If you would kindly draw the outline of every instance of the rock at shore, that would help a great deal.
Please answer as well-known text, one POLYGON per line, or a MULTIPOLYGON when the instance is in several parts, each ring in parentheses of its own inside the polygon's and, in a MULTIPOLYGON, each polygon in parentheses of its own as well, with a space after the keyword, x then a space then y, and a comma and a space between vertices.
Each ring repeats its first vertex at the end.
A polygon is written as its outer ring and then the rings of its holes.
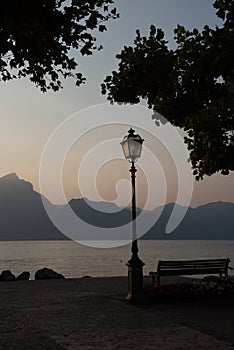
POLYGON ((15 279, 15 275, 13 274, 12 273, 10 270, 6 270, 2 271, 2 272, 0 276, 0 281, 14 281, 15 279))
POLYGON ((19 274, 16 278, 17 281, 22 280, 29 280, 30 277, 30 273, 27 271, 22 272, 20 275, 19 274))
POLYGON ((47 268, 45 268, 38 270, 35 274, 35 280, 48 279, 64 279, 65 277, 61 274, 58 273, 51 269, 47 268))

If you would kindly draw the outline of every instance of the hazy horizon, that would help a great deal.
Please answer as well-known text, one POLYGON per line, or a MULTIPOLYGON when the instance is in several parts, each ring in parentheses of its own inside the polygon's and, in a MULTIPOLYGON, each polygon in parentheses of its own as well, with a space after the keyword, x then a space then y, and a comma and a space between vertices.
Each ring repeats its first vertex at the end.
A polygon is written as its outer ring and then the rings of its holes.
MULTIPOLYGON (((111 201, 112 200, 103 200, 99 201, 101 200, 94 201, 96 200, 86 197, 80 197, 74 196, 67 200, 66 202, 62 203, 57 203, 52 201, 48 198, 45 196, 52 204, 59 205, 64 205, 69 203, 69 201, 73 200, 82 199, 87 200, 91 202, 103 202, 112 203, 117 205, 116 203, 111 201)), ((25 179, 19 177, 17 173, 15 172, 13 172, 5 174, 1 176, 0 177, 0 185, 3 178, 8 178, 9 180, 9 177, 14 178, 15 176, 20 180, 21 180, 25 181, 29 183, 33 186, 33 190, 41 195, 40 191, 34 188, 33 184, 29 181, 25 179)), ((233 201, 216 200, 214 201, 205 202, 196 206, 192 206, 190 203, 189 207, 194 208, 211 203, 221 202, 224 203, 234 203, 233 201)), ((171 203, 183 206, 183 204, 167 201, 165 204, 166 205, 171 203)), ((151 210, 156 208, 164 204, 159 204, 159 205, 153 208, 147 210, 151 210)), ((128 206, 131 210, 131 203, 130 201, 128 206)), ((120 208, 124 208, 124 206, 120 206, 120 208)), ((138 208, 141 208, 139 205, 138 208)))

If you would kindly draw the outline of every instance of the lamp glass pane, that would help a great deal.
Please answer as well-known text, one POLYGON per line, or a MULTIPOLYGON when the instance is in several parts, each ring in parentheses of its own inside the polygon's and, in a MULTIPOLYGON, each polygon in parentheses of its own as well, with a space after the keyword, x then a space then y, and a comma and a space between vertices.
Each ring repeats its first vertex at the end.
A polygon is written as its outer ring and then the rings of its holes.
POLYGON ((136 162, 137 160, 140 156, 141 155, 142 143, 134 140, 129 139, 128 142, 129 140, 129 148, 130 158, 132 162, 136 162))
POLYGON ((129 150, 128 140, 126 139, 125 141, 121 142, 122 147, 124 155, 127 160, 129 160, 130 157, 129 150))

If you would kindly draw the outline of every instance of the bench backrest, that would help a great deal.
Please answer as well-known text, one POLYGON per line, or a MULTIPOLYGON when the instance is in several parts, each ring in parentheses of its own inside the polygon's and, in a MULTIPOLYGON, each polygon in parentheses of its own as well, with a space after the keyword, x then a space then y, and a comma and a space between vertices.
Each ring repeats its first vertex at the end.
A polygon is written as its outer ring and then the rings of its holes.
POLYGON ((198 260, 191 260, 165 261, 159 260, 157 270, 157 276, 183 275, 192 275, 213 274, 211 273, 223 275, 228 275, 228 267, 230 260, 229 258, 226 259, 220 259, 198 260))

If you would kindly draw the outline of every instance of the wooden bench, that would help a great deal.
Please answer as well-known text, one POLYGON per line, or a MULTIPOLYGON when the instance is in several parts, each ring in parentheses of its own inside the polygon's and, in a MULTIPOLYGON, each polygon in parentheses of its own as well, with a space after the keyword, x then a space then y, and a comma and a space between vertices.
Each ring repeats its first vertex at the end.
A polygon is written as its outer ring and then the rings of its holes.
POLYGON ((158 260, 157 272, 152 272, 148 273, 152 276, 152 282, 154 285, 157 277, 157 283, 160 283, 160 277, 163 276, 187 275, 195 275, 214 274, 218 274, 221 276, 223 275, 228 276, 228 270, 233 268, 229 267, 230 259, 229 258, 225 259, 217 259, 195 260, 188 260, 168 261, 158 260))

